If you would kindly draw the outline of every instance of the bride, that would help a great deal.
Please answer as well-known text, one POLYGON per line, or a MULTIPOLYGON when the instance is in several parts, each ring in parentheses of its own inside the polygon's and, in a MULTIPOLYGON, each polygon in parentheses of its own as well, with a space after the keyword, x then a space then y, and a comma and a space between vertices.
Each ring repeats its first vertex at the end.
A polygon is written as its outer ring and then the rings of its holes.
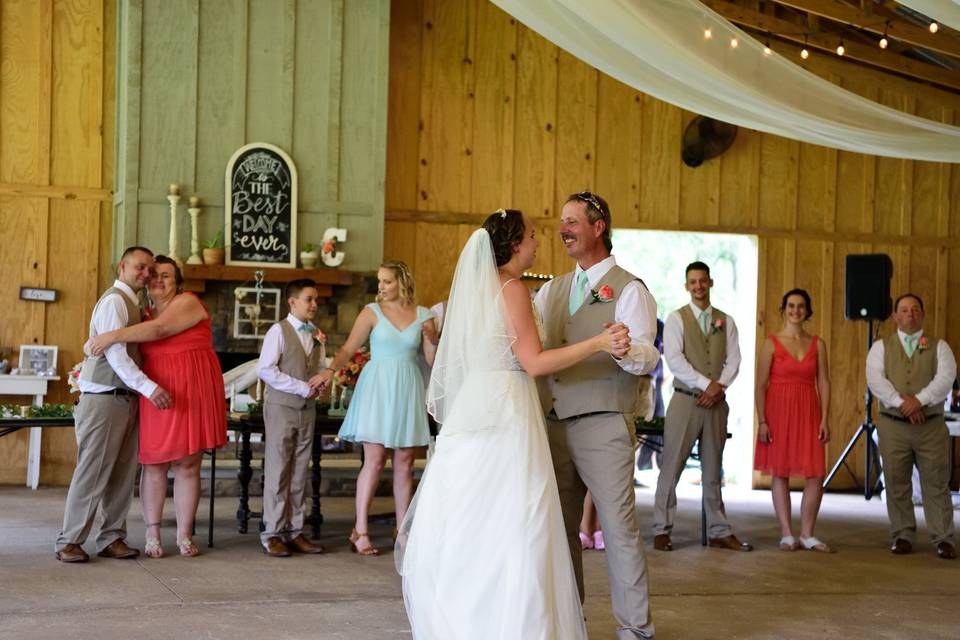
POLYGON ((520 210, 499 211, 490 216, 468 241, 457 264, 442 335, 427 395, 428 410, 442 425, 435 450, 397 539, 397 568, 402 577, 405 604, 415 640, 565 640, 586 638, 587 634, 565 533, 543 416, 533 377, 563 370, 599 351, 623 355, 630 344, 625 326, 599 327, 596 337, 558 349, 543 352, 528 289, 519 278, 533 263, 538 243, 533 225, 526 223, 520 210))

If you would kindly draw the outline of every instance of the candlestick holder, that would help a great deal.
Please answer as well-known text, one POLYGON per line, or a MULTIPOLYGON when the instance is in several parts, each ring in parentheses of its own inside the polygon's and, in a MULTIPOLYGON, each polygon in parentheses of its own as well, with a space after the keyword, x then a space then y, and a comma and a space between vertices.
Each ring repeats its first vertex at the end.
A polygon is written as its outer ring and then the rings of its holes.
POLYGON ((179 264, 182 262, 178 256, 178 248, 177 207, 180 199, 179 190, 171 183, 170 192, 166 197, 170 205, 170 226, 168 244, 168 256, 179 264))
POLYGON ((191 265, 204 264, 200 254, 200 249, 198 237, 198 217, 201 211, 199 205, 199 199, 195 197, 190 197, 188 211, 190 216, 191 224, 191 253, 186 262, 191 265))

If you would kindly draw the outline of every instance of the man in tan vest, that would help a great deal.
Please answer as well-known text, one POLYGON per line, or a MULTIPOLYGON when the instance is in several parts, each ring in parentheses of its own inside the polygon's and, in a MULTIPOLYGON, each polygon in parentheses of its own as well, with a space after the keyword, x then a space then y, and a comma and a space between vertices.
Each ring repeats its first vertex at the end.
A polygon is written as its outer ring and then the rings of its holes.
POLYGON ((664 355, 674 377, 674 391, 665 418, 663 458, 656 490, 654 520, 654 548, 661 551, 672 551, 671 535, 676 507, 676 485, 694 445, 699 439, 702 491, 710 546, 748 552, 753 546, 736 538, 727 519, 721 493, 722 457, 727 435, 728 406, 725 399, 725 390, 737 376, 741 359, 735 322, 732 317, 711 306, 710 293, 713 283, 708 265, 698 261, 687 266, 685 287, 692 301, 668 316, 664 329, 664 355))
POLYGON ((888 514, 891 524, 892 554, 911 553, 916 531, 916 523, 911 494, 911 475, 914 464, 919 469, 925 519, 938 555, 942 559, 955 559, 953 514, 949 486, 949 436, 943 414, 943 406, 956 377, 956 359, 945 341, 925 334, 922 328, 924 313, 922 300, 917 295, 908 293, 897 298, 893 316, 898 328, 897 332, 873 344, 867 357, 866 374, 869 389, 881 404, 877 421, 888 514))
POLYGON ((263 406, 265 429, 265 443, 262 546, 265 554, 276 557, 287 557, 292 552, 311 554, 324 553, 324 547, 309 542, 302 532, 308 473, 315 427, 317 389, 306 382, 326 365, 324 341, 321 333, 311 322, 316 313, 318 293, 315 282, 306 278, 288 282, 285 291, 290 312, 286 318, 270 327, 264 338, 257 367, 258 376, 266 383, 263 406))
POLYGON ((579 529, 586 489, 592 493, 604 535, 613 610, 619 626, 616 636, 622 640, 654 637, 654 627, 649 611, 647 565, 635 507, 633 480, 635 429, 624 416, 635 411, 638 377, 653 370, 660 358, 654 343, 656 332, 656 303, 641 280, 617 266, 611 252, 611 219, 607 203, 595 194, 584 192, 572 195, 562 209, 559 233, 568 254, 577 260, 576 269, 545 284, 535 299, 545 330, 545 350, 586 339, 605 326, 622 322, 629 330, 630 344, 611 355, 597 354, 564 371, 538 379, 566 531, 581 598, 585 597, 579 529))
MULTIPOLYGON (((86 562, 89 558, 82 548, 91 528, 99 506, 104 518, 97 537, 97 556, 111 558, 136 558, 140 552, 126 545, 126 516, 132 500, 138 461, 138 394, 147 397, 161 410, 173 406, 169 394, 146 376, 140 369, 141 358, 138 345, 132 343, 112 345, 102 356, 85 358, 79 381, 81 396, 74 413, 78 449, 76 468, 68 491, 63 526, 55 545, 57 558, 64 562, 86 562)), ((150 279, 154 262, 152 252, 142 247, 130 247, 123 253, 118 269, 118 278, 96 303, 89 326, 89 337, 141 322, 141 315, 137 295, 150 279)))

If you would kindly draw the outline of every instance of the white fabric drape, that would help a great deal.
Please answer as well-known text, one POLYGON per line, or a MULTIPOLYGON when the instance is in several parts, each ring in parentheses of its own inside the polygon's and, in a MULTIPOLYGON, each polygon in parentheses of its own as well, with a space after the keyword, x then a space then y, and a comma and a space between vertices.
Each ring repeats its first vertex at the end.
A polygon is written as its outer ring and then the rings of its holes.
POLYGON ((741 126, 815 144, 867 154, 943 162, 960 162, 960 129, 897 111, 851 93, 807 71, 778 54, 764 55, 763 45, 696 0, 492 0, 498 6, 547 39, 605 73, 649 95, 688 110, 741 126), (738 47, 731 47, 731 38, 738 38, 738 47), (713 37, 704 38, 704 30, 709 28, 713 37))
POLYGON ((960 31, 960 0, 896 0, 901 4, 914 10, 942 24, 960 31))

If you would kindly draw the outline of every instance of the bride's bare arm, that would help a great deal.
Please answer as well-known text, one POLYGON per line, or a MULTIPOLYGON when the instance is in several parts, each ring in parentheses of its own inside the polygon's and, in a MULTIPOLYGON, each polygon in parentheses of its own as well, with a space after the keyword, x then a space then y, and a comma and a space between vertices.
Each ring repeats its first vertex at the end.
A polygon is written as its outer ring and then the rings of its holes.
POLYGON ((600 331, 596 336, 578 343, 555 349, 543 350, 534 318, 529 291, 525 285, 519 281, 515 280, 506 284, 502 294, 509 317, 517 337, 513 349, 524 370, 534 377, 556 372, 567 368, 598 352, 610 353, 614 339, 620 334, 626 335, 626 330, 620 325, 611 331, 598 327, 600 331))

